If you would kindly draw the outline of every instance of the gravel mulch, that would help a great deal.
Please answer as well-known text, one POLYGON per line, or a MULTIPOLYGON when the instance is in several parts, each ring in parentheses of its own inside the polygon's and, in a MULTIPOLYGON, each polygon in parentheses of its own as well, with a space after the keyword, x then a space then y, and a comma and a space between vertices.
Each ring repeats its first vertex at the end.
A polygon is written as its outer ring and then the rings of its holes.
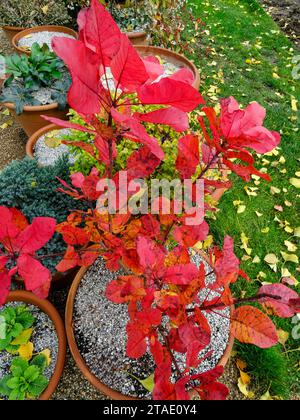
POLYGON ((263 6, 284 31, 296 45, 300 50, 300 0, 259 0, 263 6))
POLYGON ((20 39, 18 45, 19 47, 23 47, 30 50, 33 44, 37 43, 41 46, 44 44, 48 45, 50 50, 52 51, 52 39, 55 37, 63 37, 73 39, 75 38, 71 35, 64 33, 60 32, 48 31, 42 31, 40 32, 34 32, 27 36, 20 39))

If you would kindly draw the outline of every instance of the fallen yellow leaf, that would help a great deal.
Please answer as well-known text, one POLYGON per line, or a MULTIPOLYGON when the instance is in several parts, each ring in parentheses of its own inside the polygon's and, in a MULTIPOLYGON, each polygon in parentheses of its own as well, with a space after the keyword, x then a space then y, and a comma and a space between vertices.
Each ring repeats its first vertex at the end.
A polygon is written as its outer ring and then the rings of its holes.
POLYGON ((28 344, 23 345, 22 344, 18 350, 19 356, 28 361, 32 358, 34 347, 33 343, 31 342, 26 343, 28 344))

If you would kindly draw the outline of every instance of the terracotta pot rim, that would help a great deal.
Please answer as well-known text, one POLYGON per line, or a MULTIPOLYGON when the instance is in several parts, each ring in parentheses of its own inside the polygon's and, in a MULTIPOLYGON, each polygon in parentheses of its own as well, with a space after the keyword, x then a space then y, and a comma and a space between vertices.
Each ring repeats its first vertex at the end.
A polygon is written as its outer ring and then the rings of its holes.
POLYGON ((193 85, 196 89, 199 89, 200 85, 200 74, 198 69, 195 64, 186 57, 183 55, 162 47, 151 46, 139 45, 134 45, 137 50, 148 52, 147 51, 154 53, 153 54, 157 53, 159 56, 159 52, 160 53, 165 56, 172 56, 179 61, 180 61, 186 64, 193 72, 195 79, 193 85))
POLYGON ((78 39, 78 33, 74 30, 65 26, 57 25, 44 25, 40 26, 37 26, 30 28, 25 29, 19 32, 14 36, 12 40, 12 44, 15 50, 17 50, 19 53, 24 54, 30 55, 30 52, 23 49, 18 46, 18 44, 19 40, 28 35, 32 33, 40 32, 45 31, 49 31, 65 33, 71 35, 73 35, 75 39, 78 39))
MULTIPOLYGON (((27 106, 29 105, 24 106, 24 111, 22 112, 41 112, 41 113, 46 111, 56 109, 59 107, 58 103, 55 102, 50 104, 37 106, 27 106)), ((3 103, 3 105, 11 110, 15 110, 16 108, 14 103, 3 103)))
MULTIPOLYGON (((109 387, 99 380, 90 370, 80 353, 75 337, 73 326, 74 303, 79 285, 84 275, 88 270, 88 268, 83 267, 78 272, 73 282, 69 292, 66 306, 65 319, 65 326, 69 348, 76 364, 87 380, 99 391, 114 400, 139 400, 139 399, 121 394, 121 393, 109 387)), ((218 366, 225 366, 229 360, 234 342, 234 336, 230 333, 229 339, 225 351, 218 364, 218 366)), ((208 257, 204 252, 197 250, 204 258, 208 261, 208 257)), ((231 307, 231 312, 233 311, 234 307, 231 307)))
POLYGON ((62 130, 63 128, 55 124, 50 124, 44 127, 43 127, 38 130, 32 135, 31 135, 26 144, 26 154, 32 159, 34 159, 34 147, 39 138, 46 134, 46 133, 57 130, 62 130))
POLYGON ((139 31, 133 31, 125 32, 128 37, 131 38, 138 38, 142 37, 147 36, 147 32, 143 30, 139 31))
POLYGON ((13 26, 8 25, 4 25, 1 27, 5 30, 16 31, 21 31, 26 29, 25 27, 13 26))
POLYGON ((63 322, 59 314, 56 309, 49 301, 40 299, 31 292, 23 291, 14 291, 9 293, 8 297, 6 302, 22 302, 36 306, 50 318, 54 325, 57 334, 58 340, 58 355, 56 364, 54 372, 52 376, 46 389, 39 398, 39 400, 49 400, 57 387, 60 379, 63 372, 65 362, 67 345, 66 336, 63 322))

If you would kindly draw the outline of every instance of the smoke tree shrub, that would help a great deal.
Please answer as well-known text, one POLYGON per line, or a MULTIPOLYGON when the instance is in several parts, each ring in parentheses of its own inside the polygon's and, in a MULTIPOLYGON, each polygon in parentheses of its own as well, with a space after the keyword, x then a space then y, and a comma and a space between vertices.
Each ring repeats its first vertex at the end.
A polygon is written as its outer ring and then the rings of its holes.
POLYGON ((28 222, 21 212, 15 208, 0 207, 0 305, 4 304, 10 289, 12 277, 17 274, 23 279, 26 289, 31 291, 41 298, 46 298, 49 291, 51 280, 51 273, 47 268, 43 266, 36 254, 36 252, 46 244, 51 238, 55 232, 56 222, 55 218, 39 217, 35 218, 30 226, 28 222))
MULTIPOLYGON (((217 116, 213 108, 203 107, 204 116, 198 119, 205 140, 203 144, 200 135, 188 133, 187 113, 205 102, 190 83, 190 76, 185 70, 171 77, 156 80, 161 71, 154 58, 142 60, 102 6, 95 0, 90 8, 79 14, 80 40, 55 39, 53 45, 55 51, 69 67, 73 81, 68 100, 70 104, 86 123, 85 127, 69 122, 49 119, 62 126, 93 134, 94 145, 75 143, 106 167, 101 175, 96 167, 86 176, 78 172, 71 176, 72 186, 62 181, 62 191, 77 200, 92 202, 100 198, 99 184, 108 178, 114 181, 119 195, 112 212, 101 212, 92 207, 86 212, 74 211, 57 228, 68 246, 66 254, 56 268, 63 272, 75 266, 90 266, 100 255, 105 259, 107 267, 113 271, 123 267, 129 273, 108 283, 106 297, 114 303, 128 305, 129 321, 127 327, 127 356, 140 359, 148 350, 152 353, 155 363, 153 399, 189 399, 192 391, 204 399, 226 399, 228 389, 217 381, 223 370, 221 366, 201 374, 193 373, 203 360, 198 359, 199 352, 206 348, 212 338, 210 328, 204 314, 235 304, 231 317, 231 332, 239 340, 265 349, 278 343, 276 328, 267 314, 289 317, 300 311, 300 300, 296 292, 281 284, 265 285, 256 296, 236 301, 231 294, 230 286, 241 276, 248 279, 248 275, 240 270, 240 262, 234 253, 233 239, 228 235, 224 240, 223 250, 213 246, 209 252, 210 264, 216 276, 215 282, 207 286, 204 265, 198 267, 191 261, 190 248, 207 238, 209 227, 206 220, 197 225, 187 225, 188 212, 175 213, 176 199, 157 198, 157 214, 133 215, 121 205, 128 204, 120 183, 121 173, 115 170, 114 163, 117 157, 117 145, 124 137, 142 146, 128 157, 126 164, 127 182, 140 178, 149 179, 162 163, 164 154, 159 141, 148 134, 142 122, 162 123, 184 132, 178 142, 176 168, 182 180, 190 178, 194 181, 192 189, 192 203, 196 203, 196 180, 204 179, 204 193, 208 197, 214 189, 223 188, 225 183, 205 178, 211 168, 218 170, 224 165, 246 181, 254 174, 268 180, 268 176, 255 168, 251 149, 263 154, 275 148, 280 140, 280 135, 263 127, 265 111, 258 103, 252 103, 243 111, 233 97, 221 101, 221 115, 217 116), (157 110, 132 113, 132 105, 157 105, 157 110), (185 370, 179 368, 173 352, 186 354, 185 370), (199 300, 199 292, 205 288, 210 288, 205 301, 199 300), (163 213, 161 204, 170 204, 170 214, 163 213), (212 298, 212 291, 219 291, 221 296, 212 298), (109 83, 109 68, 113 76, 113 84, 109 83)), ((206 204, 205 212, 212 209, 206 204)))

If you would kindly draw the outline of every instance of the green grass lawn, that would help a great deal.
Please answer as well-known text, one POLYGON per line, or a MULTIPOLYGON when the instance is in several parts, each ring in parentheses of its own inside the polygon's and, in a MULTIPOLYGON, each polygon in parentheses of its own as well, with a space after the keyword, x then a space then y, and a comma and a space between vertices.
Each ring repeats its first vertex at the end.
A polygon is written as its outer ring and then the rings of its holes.
MULTIPOLYGON (((300 54, 256 1, 246 0, 189 0, 195 16, 200 18, 206 23, 202 46, 196 46, 196 52, 192 58, 200 70, 202 82, 201 91, 210 104, 215 104, 217 97, 226 97, 232 95, 243 105, 255 100, 267 109, 266 127, 281 132, 282 140, 278 154, 259 158, 257 167, 269 173, 272 179, 270 183, 253 181, 247 185, 253 189, 247 190, 253 195, 248 195, 243 182, 233 175, 234 187, 222 197, 216 219, 211 221, 211 229, 217 241, 221 242, 226 234, 230 234, 235 240, 237 254, 242 260, 242 267, 252 279, 251 283, 241 282, 235 289, 236 296, 249 296, 258 290, 262 282, 279 282, 282 276, 282 270, 286 269, 299 280, 299 263, 285 261, 280 251, 299 256, 299 238, 295 236, 295 230, 300 224, 299 190, 290 183, 290 178, 298 178, 295 174, 300 168, 299 112, 296 101, 300 99, 300 83, 292 78, 293 67, 292 58, 300 54), (278 260, 276 273, 264 260, 264 256, 271 253, 275 254, 278 260), (289 252, 284 242, 287 240, 298 247, 289 252), (244 212, 236 213, 239 207, 235 201, 246 207, 244 212), (241 235, 245 235, 248 240, 247 246, 243 246, 241 235), (281 206, 276 210, 273 206, 281 206), (248 255, 244 248, 248 248, 248 255)), ((258 382, 262 393, 271 385, 271 393, 287 398, 291 395, 300 395, 299 351, 291 351, 300 347, 300 340, 296 340, 291 337, 292 324, 290 320, 278 320, 277 326, 290 334, 285 346, 279 345, 270 350, 263 351, 247 346, 238 346, 239 355, 247 360, 248 366, 258 382)))

